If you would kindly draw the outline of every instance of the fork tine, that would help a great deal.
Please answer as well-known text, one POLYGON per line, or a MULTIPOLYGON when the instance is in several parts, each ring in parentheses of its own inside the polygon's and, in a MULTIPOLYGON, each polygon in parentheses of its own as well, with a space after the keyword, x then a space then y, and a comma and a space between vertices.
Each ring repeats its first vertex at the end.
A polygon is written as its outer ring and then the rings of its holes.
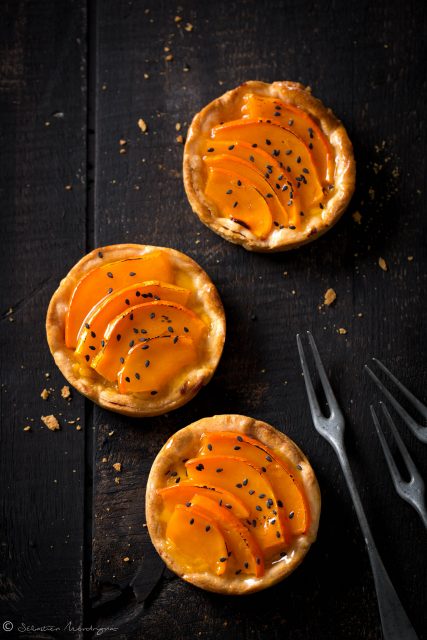
POLYGON ((385 404, 380 402, 381 407, 388 424, 407 468, 411 475, 412 479, 419 476, 418 470, 413 461, 406 446, 403 441, 389 412, 385 404))
POLYGON ((396 465, 388 444, 386 440, 375 411, 373 405, 370 405, 370 409, 372 417, 383 451, 395 488, 400 494, 400 484, 402 480, 400 473, 396 465))
POLYGON ((333 391, 326 373, 315 342, 311 332, 307 331, 308 337, 313 353, 314 358, 319 375, 325 394, 332 415, 341 415, 341 411, 333 391))
POLYGON ((368 365, 365 365, 365 369, 375 383, 387 398, 404 421, 418 439, 423 442, 427 442, 427 428, 420 426, 407 412, 384 385, 370 368, 368 365))
POLYGON ((376 358, 371 358, 382 370, 395 384, 398 388, 407 398, 415 407, 424 418, 427 418, 427 407, 406 388, 392 373, 381 361, 376 358))
POLYGON ((304 377, 305 384, 308 398, 311 412, 314 423, 317 429, 319 419, 325 419, 321 411, 313 385, 302 344, 299 333, 296 337, 299 355, 304 377))

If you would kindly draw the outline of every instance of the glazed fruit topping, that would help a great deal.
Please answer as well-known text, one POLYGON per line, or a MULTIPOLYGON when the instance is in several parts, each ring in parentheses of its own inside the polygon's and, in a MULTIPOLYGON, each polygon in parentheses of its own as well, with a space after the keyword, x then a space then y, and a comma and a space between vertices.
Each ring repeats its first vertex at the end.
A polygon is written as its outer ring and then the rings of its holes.
POLYGON ((169 383, 178 375, 198 365, 203 341, 209 328, 191 308, 192 291, 174 283, 176 274, 166 253, 156 250, 139 257, 102 264, 87 273, 76 285, 71 297, 66 319, 65 338, 67 347, 73 348, 76 359, 85 366, 94 370, 107 381, 116 384, 120 393, 145 393, 153 396, 168 388, 169 383))
POLYGON ((286 550, 294 538, 305 533, 309 525, 309 511, 301 481, 297 478, 302 470, 301 465, 295 465, 254 438, 234 432, 221 431, 204 434, 201 438, 198 456, 183 462, 178 471, 168 471, 167 486, 157 490, 164 503, 162 519, 169 523, 166 530, 166 539, 171 546, 170 551, 187 564, 188 570, 197 571, 201 565, 218 575, 263 575, 266 561, 275 561, 286 554, 286 550), (224 540, 227 552, 221 564, 216 556, 207 559, 210 552, 205 545, 206 530, 201 527, 194 529, 190 519, 196 520, 196 514, 213 524, 224 540), (180 518, 183 507, 188 510, 189 518, 180 518), (179 540, 186 541, 181 550, 179 540), (190 547, 193 551, 187 557, 187 551, 190 547), (172 520, 175 527, 169 528, 172 520))
POLYGON ((264 239, 275 229, 301 230, 313 215, 320 215, 325 207, 333 185, 334 169, 334 156, 328 140, 313 117, 302 109, 273 98, 246 93, 241 110, 241 118, 216 125, 211 129, 209 137, 203 140, 201 151, 206 169, 205 197, 215 206, 218 216, 230 220, 237 225, 236 229, 249 230, 258 238, 264 239))

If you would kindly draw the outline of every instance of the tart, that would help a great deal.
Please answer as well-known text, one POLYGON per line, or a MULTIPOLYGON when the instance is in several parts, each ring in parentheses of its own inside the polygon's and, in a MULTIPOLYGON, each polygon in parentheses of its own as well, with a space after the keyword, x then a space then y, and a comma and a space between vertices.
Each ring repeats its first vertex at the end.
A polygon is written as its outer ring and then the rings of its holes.
POLYGON ((286 81, 269 84, 256 81, 249 81, 217 98, 196 114, 190 126, 184 150, 183 170, 185 189, 192 208, 201 221, 222 237, 249 250, 269 252, 293 249, 317 238, 337 222, 351 199, 355 184, 355 164, 352 146, 343 124, 319 100, 312 96, 310 88, 297 83, 286 81))
POLYGON ((57 365, 65 377, 77 390, 102 407, 127 415, 140 417, 159 415, 185 404, 210 380, 220 359, 225 337, 225 316, 217 290, 203 269, 185 254, 169 248, 135 244, 120 244, 94 250, 79 261, 62 281, 52 298, 47 313, 46 326, 48 345, 57 365))
POLYGON ((200 420, 180 430, 167 441, 154 461, 148 480, 146 494, 146 520, 152 542, 168 567, 185 580, 206 590, 233 595, 254 592, 275 584, 291 573, 301 562, 317 535, 320 513, 320 493, 315 475, 307 459, 293 441, 267 423, 239 415, 219 415, 200 420))

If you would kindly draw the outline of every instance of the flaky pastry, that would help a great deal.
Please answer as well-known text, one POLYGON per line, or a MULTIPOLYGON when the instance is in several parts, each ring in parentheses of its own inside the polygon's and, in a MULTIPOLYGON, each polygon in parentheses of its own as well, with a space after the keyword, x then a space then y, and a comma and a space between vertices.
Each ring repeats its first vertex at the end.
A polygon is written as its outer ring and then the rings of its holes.
POLYGON ((225 239, 244 246, 248 250, 268 252, 289 250, 316 239, 337 222, 348 205, 355 187, 355 164, 352 145, 343 125, 321 101, 312 96, 310 88, 298 83, 286 81, 269 84, 257 81, 248 81, 211 102, 195 115, 189 129, 184 151, 183 170, 185 188, 191 207, 203 223, 225 239))
POLYGON ((245 594, 266 588, 282 580, 300 564, 317 535, 321 504, 320 492, 315 475, 306 457, 292 440, 268 424, 242 415, 219 415, 200 420, 180 430, 169 439, 157 455, 150 472, 146 492, 146 521, 153 544, 169 568, 185 580, 206 590, 232 595, 245 594))
POLYGON ((189 401, 211 379, 221 355, 225 336, 225 315, 217 290, 203 269, 189 257, 174 249, 135 244, 119 244, 96 249, 81 259, 64 278, 53 295, 47 312, 46 325, 48 345, 57 365, 69 383, 84 395, 104 408, 130 416, 141 417, 159 415, 179 407, 189 401))

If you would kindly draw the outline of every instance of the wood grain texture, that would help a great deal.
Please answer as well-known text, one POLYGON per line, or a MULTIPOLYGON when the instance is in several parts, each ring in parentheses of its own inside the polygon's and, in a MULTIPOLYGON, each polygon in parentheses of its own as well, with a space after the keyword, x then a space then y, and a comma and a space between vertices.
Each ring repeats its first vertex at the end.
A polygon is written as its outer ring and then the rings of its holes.
MULTIPOLYGON (((164 244, 187 252, 205 268, 219 287, 227 312, 228 334, 223 360, 213 381, 190 405, 166 417, 136 422, 96 411, 97 426, 93 582, 95 602, 106 597, 113 582, 119 608, 98 610, 97 624, 114 622, 120 638, 206 637, 237 638, 381 638, 374 588, 364 545, 336 459, 327 444, 320 442, 311 425, 294 342, 297 331, 313 330, 349 423, 348 445, 354 472, 380 549, 403 602, 422 639, 425 628, 425 561, 422 526, 413 512, 395 496, 369 419, 368 403, 376 397, 361 370, 370 355, 380 356, 421 396, 426 382, 423 353, 426 312, 421 292, 425 283, 425 256, 423 249, 424 156, 407 143, 416 135, 419 150, 425 141, 424 88, 420 65, 424 47, 425 11, 419 2, 403 9, 399 3, 303 3, 250 2, 180 3, 181 10, 165 2, 103 3, 98 15, 99 45, 97 130, 98 150, 95 237, 97 245, 126 240, 164 244), (167 572, 142 610, 126 586, 141 566, 145 537, 143 506, 145 481, 155 453, 172 432, 199 417, 224 412, 241 412, 265 419, 288 433, 308 454, 318 474, 324 503, 319 539, 300 569, 277 588, 245 599, 226 599, 193 589, 167 572), (349 212, 335 229, 312 245, 289 255, 255 256, 226 243, 204 228, 190 211, 181 183, 182 147, 175 141, 177 121, 185 128, 194 113, 214 97, 248 79, 303 81, 343 119, 355 144, 358 167, 358 189, 349 212), (327 287, 335 288, 338 298, 331 308, 320 308, 327 287), (119 485, 115 485, 112 465, 117 459, 124 465, 119 485), (119 155, 119 137, 127 138, 126 154, 119 155), (137 130, 139 117, 149 125, 146 135, 137 130), (390 269, 385 273, 378 266, 378 257, 384 257, 390 269), (363 217, 359 226, 350 215, 358 209, 363 217), (347 329, 346 336, 336 333, 339 327, 347 329), (174 15, 184 18, 178 27, 174 15), (189 21, 192 32, 182 28, 189 21)), ((403 434, 424 474, 427 468, 420 447, 405 430, 403 434)))
MULTIPOLYGON (((312 330, 348 422, 347 446, 352 467, 382 558, 421 640, 427 640, 427 611, 425 533, 415 512, 395 494, 369 417, 369 403, 379 398, 361 369, 370 356, 379 356, 412 391, 426 402, 425 207, 426 84, 425 73, 427 10, 421 1, 340 2, 260 0, 170 3, 165 0, 104 0, 98 3, 72 2, 53 3, 22 1, 8 4, 2 26, 0 102, 6 141, 0 149, 3 188, 2 315, 0 492, 2 496, 0 619, 63 626, 69 620, 118 629, 103 634, 102 638, 161 640, 165 638, 331 640, 380 640, 381 633, 372 577, 364 544, 336 458, 312 427, 296 351, 295 333, 312 330), (209 594, 185 584, 164 568, 153 552, 144 523, 144 488, 154 456, 172 432, 199 418, 219 413, 244 413, 274 424, 297 442, 310 458, 322 489, 323 509, 318 540, 301 567, 281 585, 244 599, 209 594), (58 395, 63 383, 50 358, 44 338, 44 313, 57 281, 87 249, 117 242, 139 242, 175 247, 197 260, 217 284, 227 313, 228 333, 223 358, 211 383, 188 405, 166 416, 138 421, 108 413, 75 396, 69 406, 58 395), (184 134, 193 114, 214 97, 248 79, 299 81, 312 86, 313 92, 343 120, 354 143, 357 162, 357 190, 348 212, 334 229, 313 244, 292 253, 272 256, 251 254, 220 239, 201 224, 188 206, 181 179, 182 145, 176 141, 178 121, 184 134), (61 433, 39 428, 41 414, 63 412, 61 433), (338 293, 332 307, 320 306, 329 286, 338 293), (79 417, 87 419, 83 433, 64 422, 79 417), (43 385, 56 388, 48 402, 38 398, 43 385), (95 182, 90 192, 86 180, 86 157, 95 182), (21 431, 28 417, 36 419, 31 433, 21 431), (149 125, 144 135, 137 125, 140 117, 149 125), (386 259, 388 272, 380 270, 378 257, 386 259), (351 217, 355 210, 361 212, 361 225, 351 217), (93 497, 90 485, 93 443, 93 497), (87 62, 86 34, 92 49, 87 62), (112 467, 115 462, 123 463, 119 474, 112 467), (93 532, 92 548, 84 547, 93 532), (119 139, 127 140, 122 154, 119 139)), ((423 448, 400 422, 398 426, 423 476, 427 479, 427 462, 423 448)), ((62 637, 61 633, 47 633, 36 637, 62 637)))
MULTIPOLYGON (((2 4, 0 43, 0 106, 2 121, 1 169, 2 219, 1 284, 1 420, 0 487, 1 500, 0 627, 5 620, 37 626, 62 627, 69 621, 77 625, 83 621, 82 583, 84 522, 85 432, 66 422, 78 418, 84 428, 84 401, 76 396, 68 404, 61 396, 60 390, 65 381, 55 367, 46 345, 44 322, 49 298, 63 274, 86 248, 85 215, 86 191, 86 82, 85 49, 86 25, 84 2, 64 2, 60 3, 19 1, 2 4), (40 416, 54 413, 60 421, 61 432, 51 432, 41 423, 40 416), (45 387, 53 390, 47 401, 39 395, 45 387), (31 432, 22 431, 27 424, 31 426, 31 432)), ((42 637, 59 637, 48 630, 42 637)))

